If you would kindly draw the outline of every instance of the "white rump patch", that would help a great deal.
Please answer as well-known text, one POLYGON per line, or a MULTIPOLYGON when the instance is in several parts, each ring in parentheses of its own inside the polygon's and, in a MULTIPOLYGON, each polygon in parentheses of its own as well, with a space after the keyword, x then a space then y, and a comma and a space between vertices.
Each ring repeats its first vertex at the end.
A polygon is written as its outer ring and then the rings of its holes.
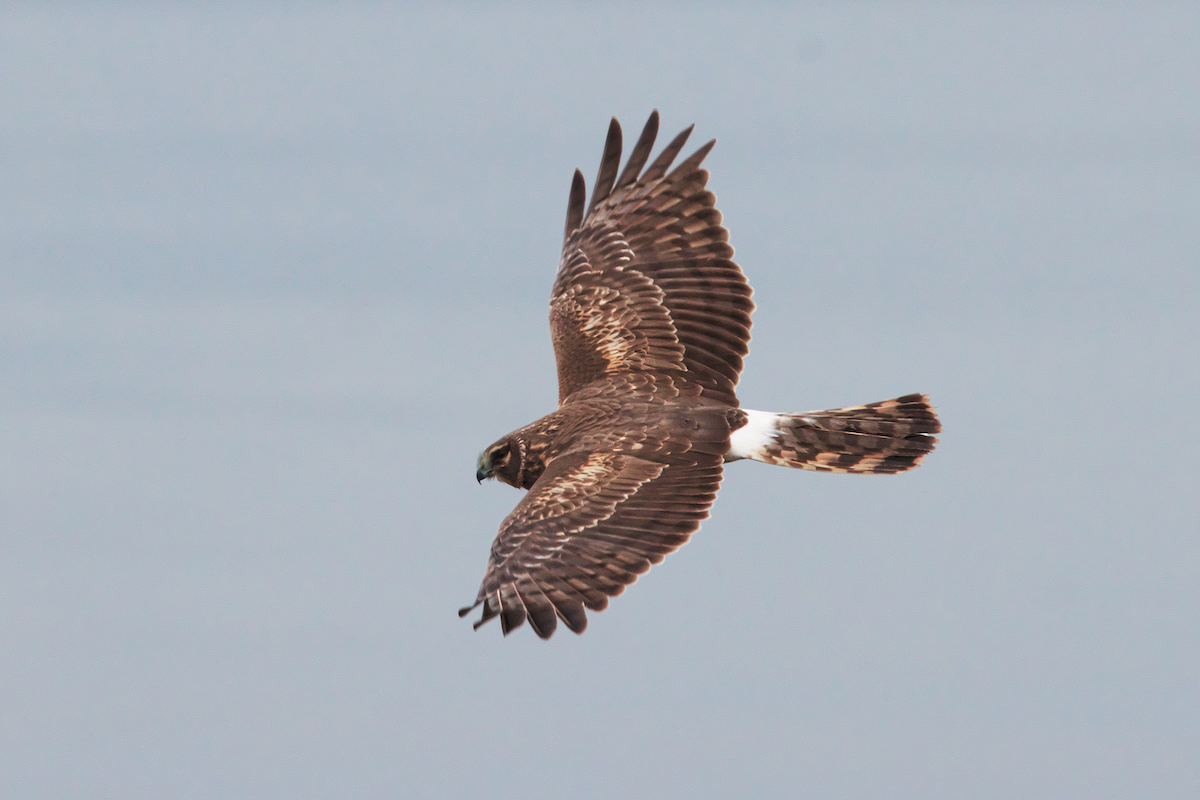
POLYGON ((742 409, 748 416, 747 424, 731 433, 730 448, 725 457, 727 461, 754 457, 775 440, 779 431, 778 421, 782 415, 776 413, 742 409))

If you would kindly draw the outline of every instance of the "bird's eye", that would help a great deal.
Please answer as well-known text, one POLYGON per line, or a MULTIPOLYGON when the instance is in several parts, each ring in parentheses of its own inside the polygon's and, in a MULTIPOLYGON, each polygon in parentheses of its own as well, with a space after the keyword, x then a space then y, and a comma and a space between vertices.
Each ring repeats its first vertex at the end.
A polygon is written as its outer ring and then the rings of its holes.
POLYGON ((493 461, 498 461, 507 458, 511 447, 507 444, 503 444, 492 451, 491 457, 493 461))

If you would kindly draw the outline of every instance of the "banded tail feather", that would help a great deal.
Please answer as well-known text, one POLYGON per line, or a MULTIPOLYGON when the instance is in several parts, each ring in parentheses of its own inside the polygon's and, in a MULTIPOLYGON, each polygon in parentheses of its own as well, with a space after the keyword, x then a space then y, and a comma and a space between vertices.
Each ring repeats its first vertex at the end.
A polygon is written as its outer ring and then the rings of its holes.
POLYGON ((910 394, 898 398, 859 406, 794 414, 764 412, 742 409, 747 416, 747 423, 733 432, 726 460, 752 459, 766 463, 821 472, 857 474, 894 474, 914 468, 935 448, 941 424, 924 394, 910 394))

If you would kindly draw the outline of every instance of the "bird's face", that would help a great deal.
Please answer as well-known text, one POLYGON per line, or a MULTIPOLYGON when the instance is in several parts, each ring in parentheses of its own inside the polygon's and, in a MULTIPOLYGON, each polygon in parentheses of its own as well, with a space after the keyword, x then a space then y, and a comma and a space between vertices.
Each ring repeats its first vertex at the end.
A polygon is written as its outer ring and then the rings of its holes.
POLYGON ((518 488, 519 458, 515 450, 517 444, 507 437, 485 449, 480 455, 477 468, 477 479, 480 483, 487 478, 494 478, 518 488))

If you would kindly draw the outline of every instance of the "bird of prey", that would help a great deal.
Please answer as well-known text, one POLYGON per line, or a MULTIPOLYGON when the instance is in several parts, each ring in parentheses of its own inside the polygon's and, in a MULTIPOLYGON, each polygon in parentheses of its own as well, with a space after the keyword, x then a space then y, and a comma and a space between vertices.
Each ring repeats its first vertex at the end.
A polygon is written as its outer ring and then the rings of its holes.
POLYGON ((654 111, 621 170, 622 133, 616 118, 611 121, 596 181, 588 201, 583 175, 576 169, 570 190, 563 249, 551 295, 549 316, 559 383, 559 406, 554 412, 497 440, 478 457, 477 479, 493 478, 529 491, 500 526, 477 599, 460 616, 483 604, 479 626, 498 615, 505 635, 528 620, 538 636, 549 639, 560 621, 577 634, 588 625, 585 610, 600 611, 640 575, 686 542, 708 516, 727 462, 745 459, 822 472, 887 475, 912 469, 935 447, 940 424, 925 395, 913 394, 867 405, 801 413, 771 413, 740 408, 735 389, 750 340, 751 289, 736 262, 701 163, 716 142, 709 142, 668 172, 693 128, 684 129, 644 171, 657 135, 659 115, 654 111))

